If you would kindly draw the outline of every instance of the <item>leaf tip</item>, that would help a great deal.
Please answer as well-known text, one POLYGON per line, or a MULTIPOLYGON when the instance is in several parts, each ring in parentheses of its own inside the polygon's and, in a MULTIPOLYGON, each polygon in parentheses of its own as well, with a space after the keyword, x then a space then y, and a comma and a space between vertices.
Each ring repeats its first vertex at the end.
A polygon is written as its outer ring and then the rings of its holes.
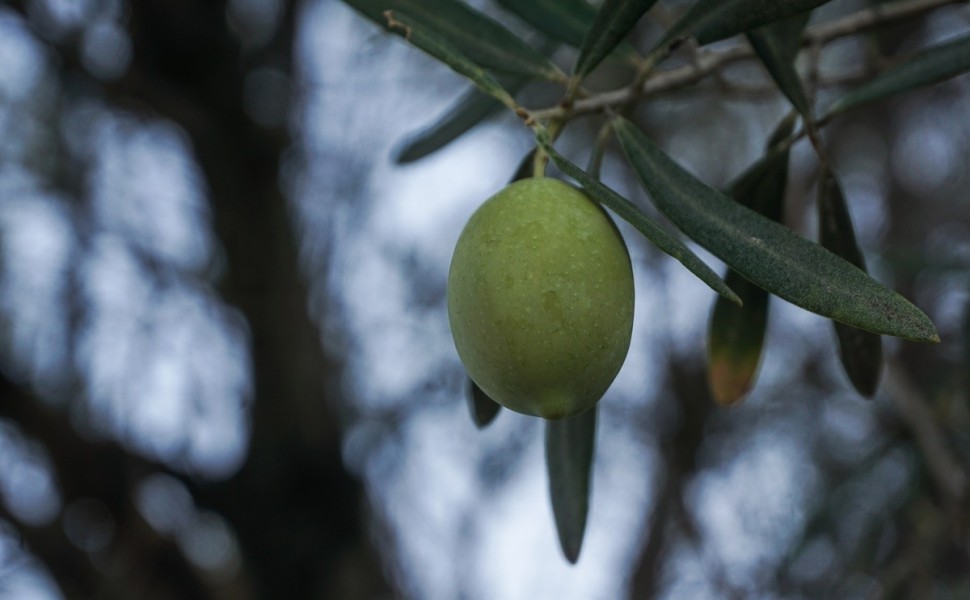
POLYGON ((709 362, 708 377, 708 382, 712 397, 717 405, 723 408, 727 408, 740 405, 751 389, 754 377, 754 372, 757 366, 757 361, 753 364, 742 365, 729 360, 715 360, 709 362))
POLYGON ((912 341, 927 343, 940 343, 941 339, 934 323, 924 314, 926 323, 920 325, 922 325, 920 333, 918 336, 910 339, 912 341))
POLYGON ((881 372, 883 368, 883 354, 881 337, 876 334, 848 326, 836 323, 835 327, 840 351, 840 359, 843 369, 854 389, 864 398, 872 398, 878 389, 881 372))
POLYGON ((469 378, 467 378, 468 393, 466 394, 472 419, 478 429, 484 429, 494 421, 502 407, 494 401, 469 378))
POLYGON ((935 324, 931 318, 922 312, 924 333, 920 341, 931 343, 940 343, 941 339, 935 324))
POLYGON ((393 158, 394 163, 398 165, 404 165, 416 161, 419 157, 415 155, 414 148, 409 144, 400 148, 394 153, 393 158))
POLYGON ((570 540, 560 539, 561 547, 565 557, 570 564, 576 564, 578 561, 582 545, 582 538, 574 540, 570 540))

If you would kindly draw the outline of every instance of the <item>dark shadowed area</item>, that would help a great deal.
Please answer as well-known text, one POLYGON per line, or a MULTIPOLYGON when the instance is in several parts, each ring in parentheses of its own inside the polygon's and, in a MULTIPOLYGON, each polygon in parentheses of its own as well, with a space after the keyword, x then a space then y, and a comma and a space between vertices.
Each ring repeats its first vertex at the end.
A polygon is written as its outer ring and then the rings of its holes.
MULTIPOLYGON (((943 340, 934 346, 883 338, 887 364, 873 399, 858 396, 840 367, 836 334, 827 320, 773 298, 758 384, 740 407, 718 408, 708 391, 704 347, 714 293, 624 222, 618 223, 633 260, 637 298, 632 346, 623 369, 600 404, 589 518, 578 564, 563 559, 550 509, 539 420, 503 410, 480 431, 469 416, 466 378, 449 333, 445 294, 449 261, 462 226, 480 202, 504 186, 533 142, 512 114, 499 114, 440 151, 408 165, 393 160, 407 139, 447 111, 469 84, 398 38, 388 36, 339 0, 0 0, 0 599, 362 599, 964 598, 970 595, 970 81, 966 74, 840 115, 822 131, 872 275, 927 311, 943 340)), ((757 62, 744 59, 701 81, 649 98, 631 117, 682 166, 720 189, 756 160, 789 105, 757 62)), ((957 2, 867 33, 835 40, 797 65, 817 74, 818 105, 826 106, 852 84, 899 58, 970 31, 968 3, 957 2)), ((804 138, 793 146, 784 223, 814 239, 818 161, 804 138)), ((650 204, 612 144, 603 160, 603 180, 644 208, 650 204)), ((556 147, 582 161, 599 124, 578 120, 556 147)), ((645 18, 634 38, 651 41, 687 3, 671 1, 645 18)), ((834 0, 813 14, 813 24, 854 14, 868 3, 834 0)), ((471 4, 519 32, 530 32, 497 2, 474 0, 471 4)), ((536 84, 523 91, 531 106, 554 105, 557 91, 536 84)), ((608 90, 617 76, 608 69, 590 84, 608 90)), ((576 52, 563 46, 553 57, 568 66, 576 52)), ((722 263, 692 244, 720 272, 722 263)))

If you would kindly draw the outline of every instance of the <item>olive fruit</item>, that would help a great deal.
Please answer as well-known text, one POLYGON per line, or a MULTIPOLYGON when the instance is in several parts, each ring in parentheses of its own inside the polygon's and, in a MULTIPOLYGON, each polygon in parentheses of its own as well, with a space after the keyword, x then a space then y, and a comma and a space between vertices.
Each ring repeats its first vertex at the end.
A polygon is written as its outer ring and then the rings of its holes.
POLYGON ((634 290, 631 264, 626 245, 612 220, 601 207, 576 188, 552 178, 531 178, 514 182, 484 202, 471 217, 461 233, 453 255, 448 280, 448 310, 451 329, 457 351, 471 379, 492 399, 510 410, 554 420, 580 413, 596 404, 616 376, 627 354, 632 333, 634 290))

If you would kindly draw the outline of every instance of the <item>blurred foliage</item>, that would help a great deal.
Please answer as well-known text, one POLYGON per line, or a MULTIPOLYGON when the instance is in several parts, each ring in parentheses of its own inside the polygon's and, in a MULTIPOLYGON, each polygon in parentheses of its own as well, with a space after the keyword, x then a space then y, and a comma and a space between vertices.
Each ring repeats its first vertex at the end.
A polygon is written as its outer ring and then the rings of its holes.
POLYGON ((290 110, 285 83, 291 76, 298 7, 292 2, 273 3, 267 13, 254 3, 177 1, 61 3, 38 0, 0 4, 3 69, 3 156, 0 160, 4 299, 0 418, 13 428, 2 439, 27 439, 20 459, 4 470, 3 519, 14 526, 20 550, 38 558, 65 598, 372 598, 388 589, 367 537, 361 484, 343 466, 331 376, 336 362, 325 355, 306 309, 307 291, 300 274, 296 239, 282 188, 281 160, 290 143, 286 121, 272 112, 290 110), (52 478, 46 489, 37 489, 37 472, 52 478), (24 320, 34 305, 41 316, 36 322, 24 320))

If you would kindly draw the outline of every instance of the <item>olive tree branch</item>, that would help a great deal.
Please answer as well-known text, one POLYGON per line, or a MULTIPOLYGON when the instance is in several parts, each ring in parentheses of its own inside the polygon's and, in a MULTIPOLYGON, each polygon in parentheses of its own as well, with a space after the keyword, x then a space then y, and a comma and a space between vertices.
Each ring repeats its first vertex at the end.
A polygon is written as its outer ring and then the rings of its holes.
POLYGON ((928 472, 940 492, 952 508, 962 506, 967 496, 968 488, 967 475, 962 468, 959 459, 952 454, 945 442, 946 436, 926 400, 913 382, 909 380, 900 364, 891 364, 888 373, 887 390, 894 406, 911 431, 926 463, 928 472))
MULTIPOLYGON (((726 100, 739 99, 746 101, 772 100, 777 97, 778 91, 777 86, 770 82, 743 84, 731 81, 724 82, 714 82, 713 85, 698 89, 703 91, 722 94, 726 100)), ((817 89, 824 89, 864 83, 871 77, 871 73, 864 73, 856 71, 848 72, 843 73, 821 74, 817 81, 817 89)), ((827 119, 823 123, 828 123, 827 119)))
MULTIPOLYGON (((687 65, 664 71, 651 71, 651 76, 635 89, 629 86, 589 96, 566 106, 558 105, 532 111, 532 117, 539 120, 554 119, 568 119, 579 115, 613 109, 639 99, 692 85, 731 64, 754 56, 753 50, 745 43, 720 51, 707 51, 699 54, 687 65)), ((966 4, 969 0, 901 0, 888 5, 876 5, 837 19, 808 28, 803 35, 802 46, 823 46, 834 40, 853 35, 872 28, 915 16, 951 4, 966 4)))

